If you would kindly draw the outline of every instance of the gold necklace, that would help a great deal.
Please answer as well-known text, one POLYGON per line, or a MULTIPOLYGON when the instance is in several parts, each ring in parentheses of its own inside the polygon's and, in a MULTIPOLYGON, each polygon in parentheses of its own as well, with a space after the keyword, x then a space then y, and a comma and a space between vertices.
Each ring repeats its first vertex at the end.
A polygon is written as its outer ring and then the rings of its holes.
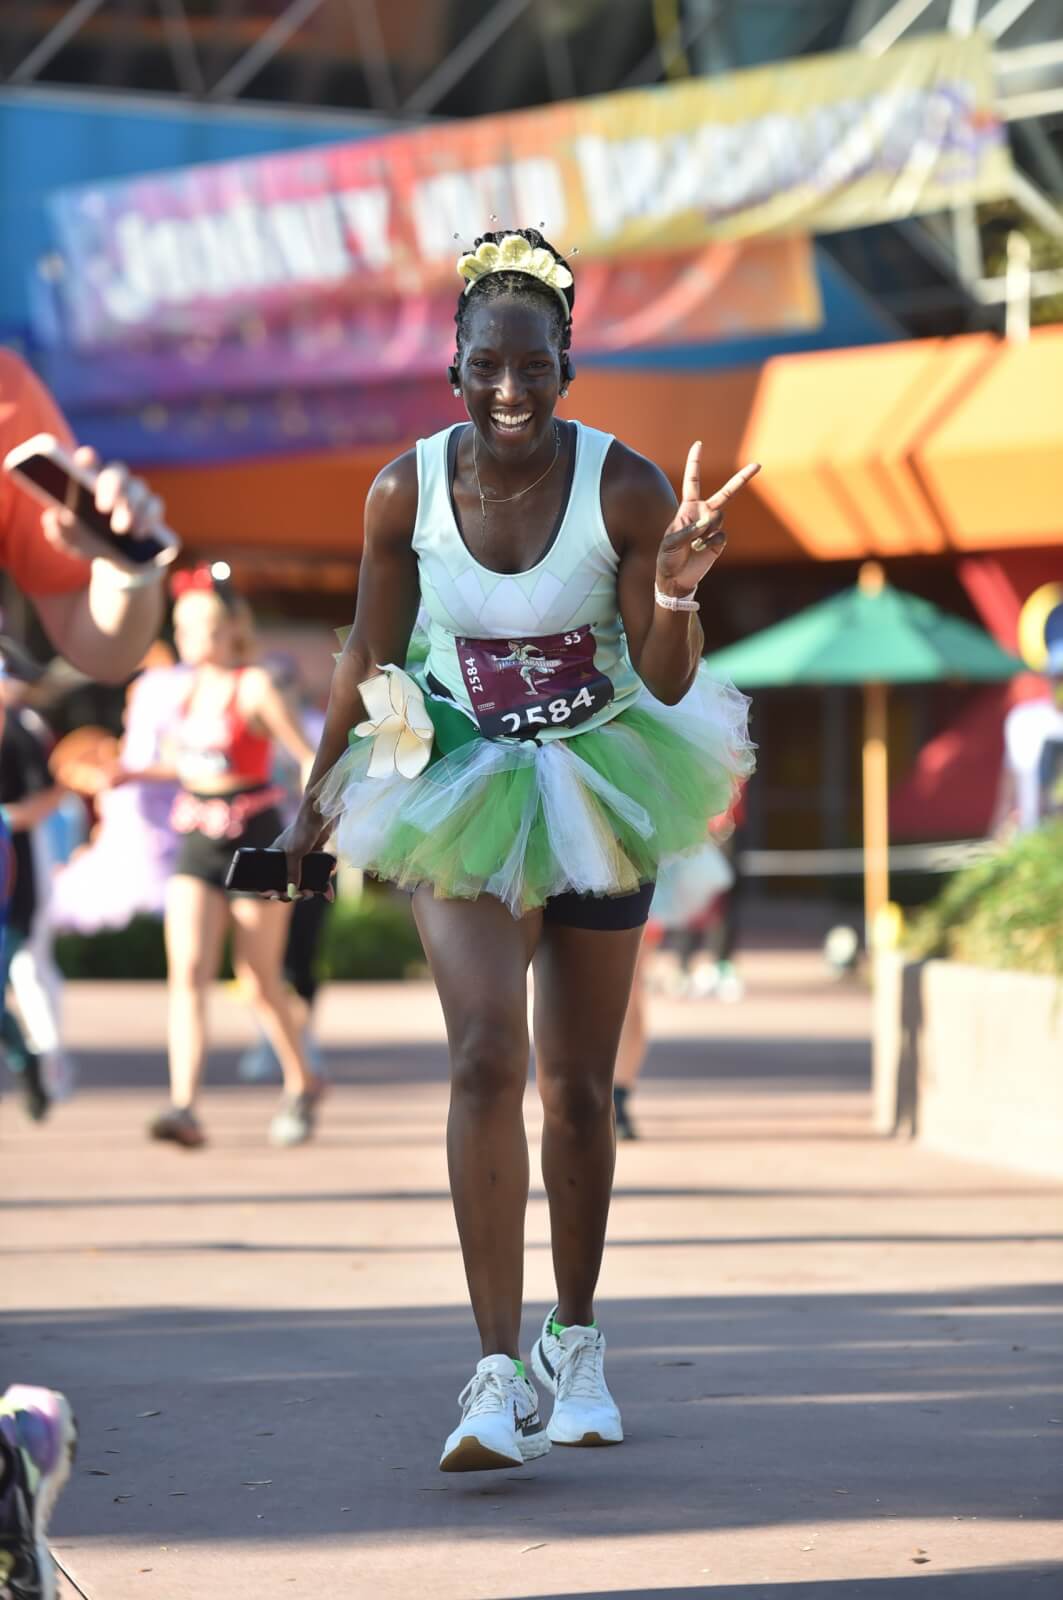
MULTIPOLYGON (((500 504, 509 503, 525 495, 542 483, 552 470, 558 458, 560 446, 560 433, 556 419, 554 425, 555 448, 551 462, 540 477, 527 487, 508 497, 492 497, 491 504, 500 504)), ((477 442, 478 436, 474 425, 473 444, 473 457, 474 473, 481 506, 482 536, 486 537, 487 526, 486 507, 487 502, 478 471, 477 454, 477 442)))

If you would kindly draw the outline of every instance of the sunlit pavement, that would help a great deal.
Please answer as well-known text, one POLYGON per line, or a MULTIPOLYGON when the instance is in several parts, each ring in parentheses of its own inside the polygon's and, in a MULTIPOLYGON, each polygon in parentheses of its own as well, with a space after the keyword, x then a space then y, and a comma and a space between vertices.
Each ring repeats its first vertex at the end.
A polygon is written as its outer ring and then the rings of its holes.
MULTIPOLYGON (((82 1062, 82 1092, 40 1129, 27 1123, 10 1092, 2 1105, 4 1378, 62 1386, 82 1421, 81 1457, 54 1521, 54 1547, 69 1577, 64 1593, 99 1600, 322 1596, 508 1600, 512 1597, 677 1596, 700 1590, 737 1600, 890 1600, 913 1577, 912 1600, 1056 1600, 1063 1578, 1055 1496, 1063 1479, 1063 1401, 1058 1394, 1061 1191, 1047 1183, 947 1160, 869 1135, 868 1000, 832 984, 812 954, 749 956, 745 1003, 653 1001, 654 1049, 635 1108, 644 1139, 622 1147, 599 1315, 610 1342, 609 1373, 630 1437, 620 1450, 555 1451, 526 1471, 446 1477, 435 1462, 477 1355, 447 1194, 442 1135, 446 1096, 441 1017, 428 985, 344 987, 325 996, 320 1031, 334 1084, 313 1146, 276 1153, 264 1141, 275 1090, 237 1084, 232 1067, 250 1030, 231 993, 217 993, 215 1083, 203 1103, 211 1144, 196 1154, 148 1145, 141 1130, 163 1097, 163 995, 156 985, 73 986, 68 997, 69 1034, 82 1062)), ((552 1295, 544 1200, 536 1185, 528 1216, 526 1347, 552 1295)))

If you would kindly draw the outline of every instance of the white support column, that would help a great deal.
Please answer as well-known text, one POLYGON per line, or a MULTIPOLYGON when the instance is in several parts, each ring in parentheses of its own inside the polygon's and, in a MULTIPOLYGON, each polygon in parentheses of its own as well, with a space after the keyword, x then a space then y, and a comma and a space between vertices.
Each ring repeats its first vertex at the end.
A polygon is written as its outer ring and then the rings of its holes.
POLYGON ((1018 230, 1014 230, 1008 235, 1007 246, 1005 331, 1008 340, 1025 340, 1029 338, 1030 328, 1031 282, 1031 250, 1028 238, 1018 230))
MULTIPOLYGON (((1032 300, 1063 295, 1063 268, 1032 271, 1029 275, 1029 295, 1032 300)), ((1001 277, 986 278, 977 286, 976 293, 980 302, 987 305, 1007 303, 1008 297, 1008 280, 1006 275, 1001 277)))
MULTIPOLYGON (((706 0, 696 13, 687 16, 678 43, 682 51, 689 51, 719 20, 719 8, 715 0, 706 0)), ((661 47, 658 42, 618 86, 623 89, 655 83, 660 73, 667 70, 661 47)))
POLYGON ((208 98, 215 100, 238 96, 258 73, 321 6, 325 0, 291 0, 290 4, 278 16, 251 48, 237 60, 209 92, 208 98))
POLYGON ((859 48, 869 54, 877 56, 882 54, 904 34, 911 24, 930 8, 933 0, 895 0, 895 3, 879 21, 871 27, 859 42, 859 48))
POLYGON ((1050 66, 1063 64, 1063 37, 1031 45, 994 52, 992 60, 995 71, 1001 75, 1017 72, 1038 70, 1050 66))
POLYGON ((952 240, 958 274, 965 287, 972 288, 984 275, 985 270, 976 210, 972 203, 953 208, 951 215, 952 240))
POLYGON ((969 36, 975 29, 980 0, 950 0, 950 5, 947 24, 949 32, 958 36, 969 36))
POLYGON ((899 219, 896 225, 899 231, 928 263, 962 288, 958 264, 952 246, 954 242, 950 231, 943 237, 937 230, 936 223, 949 221, 946 215, 938 219, 937 215, 899 219))
POLYGON ((1063 239, 1063 206, 1049 198, 1024 174, 1013 167, 1010 186, 1013 198, 1044 230, 1058 239, 1063 239))
POLYGON ((206 85, 196 52, 183 0, 158 0, 168 46, 178 82, 182 91, 191 95, 201 95, 205 89, 206 85))
POLYGON ((74 4, 14 70, 7 80, 10 84, 31 83, 64 46, 102 6, 105 0, 77 0, 74 4))
POLYGON ((1034 119, 1015 124, 1016 138, 1026 147, 1028 155, 1039 176, 1041 183, 1048 193, 1063 196, 1063 155, 1056 148, 1042 124, 1034 119))
POLYGON ((1063 86, 1041 91, 1033 91, 1012 96, 1004 96, 998 99, 996 108, 1005 121, 1012 121, 1053 115, 1063 112, 1063 86))
POLYGON ((997 0, 997 2, 981 21, 980 28, 993 40, 1000 38, 1033 4, 1035 0, 997 0))
POLYGON ((883 0, 853 0, 843 27, 842 42, 846 48, 854 48, 878 20, 883 10, 883 0))
POLYGON ((406 102, 402 109, 405 115, 413 115, 430 111, 469 71, 531 4, 531 0, 496 0, 495 4, 458 45, 437 67, 406 102))
POLYGON ((556 103, 574 99, 576 95, 576 83, 570 51, 562 30, 564 15, 558 6, 540 4, 537 8, 537 23, 552 101, 556 103))
POLYGON ((348 0, 358 44, 374 109, 393 112, 397 109, 398 99, 386 51, 376 0, 348 0))

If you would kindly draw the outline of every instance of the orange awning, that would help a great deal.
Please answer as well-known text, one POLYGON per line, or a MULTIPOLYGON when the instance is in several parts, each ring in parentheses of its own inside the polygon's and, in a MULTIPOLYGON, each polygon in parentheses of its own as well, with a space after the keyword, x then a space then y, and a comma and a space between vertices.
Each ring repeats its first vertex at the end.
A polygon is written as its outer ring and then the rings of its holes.
POLYGON ((951 544, 962 550, 997 548, 1003 544, 1030 545, 1063 543, 1063 326, 1036 329, 1029 341, 996 343, 994 359, 958 395, 919 448, 915 459, 926 493, 947 526, 951 544))
POLYGON ((326 555, 357 561, 361 553, 364 504, 373 479, 396 451, 376 449, 286 457, 189 468, 162 467, 148 472, 152 487, 166 499, 168 519, 193 550, 216 555, 231 552, 274 552, 310 558, 326 555))
MULTIPOLYGON (((702 489, 707 494, 724 483, 754 453, 747 435, 763 372, 755 367, 712 376, 599 369, 581 371, 565 411, 591 425, 611 433, 659 465, 680 492, 687 452, 693 440, 702 439, 702 489)), ((763 475, 733 503, 728 515, 729 560, 776 561, 800 560, 806 553, 792 528, 778 515, 770 497, 759 493, 763 475)))
MULTIPOLYGON (((703 439, 703 490, 719 486, 744 460, 759 459, 765 469, 729 512, 729 562, 854 559, 1063 543, 1063 328, 1035 329, 1028 342, 1011 344, 986 334, 775 358, 760 368, 701 375, 598 369, 580 371, 569 408, 586 422, 611 432, 659 464, 678 488, 690 441, 703 439)), ((191 548, 204 551, 259 550, 358 559, 364 499, 376 473, 401 446, 196 468, 160 469, 150 474, 191 548)))

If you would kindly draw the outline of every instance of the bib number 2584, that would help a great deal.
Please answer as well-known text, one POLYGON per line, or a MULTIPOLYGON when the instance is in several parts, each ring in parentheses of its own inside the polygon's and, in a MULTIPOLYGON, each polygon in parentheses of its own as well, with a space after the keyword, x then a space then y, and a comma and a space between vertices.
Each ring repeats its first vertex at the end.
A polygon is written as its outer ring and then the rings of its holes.
POLYGON ((549 729, 570 731, 590 719, 613 699, 613 684, 595 665, 596 646, 592 627, 586 626, 558 635, 512 640, 458 638, 456 643, 464 681, 478 724, 489 738, 532 738, 549 729))
POLYGON ((574 719, 579 723, 596 711, 594 695, 589 688, 585 687, 575 693, 571 699, 559 695, 548 703, 529 706, 521 711, 502 713, 500 718, 511 736, 519 736, 528 729, 537 727, 560 726, 574 719))

